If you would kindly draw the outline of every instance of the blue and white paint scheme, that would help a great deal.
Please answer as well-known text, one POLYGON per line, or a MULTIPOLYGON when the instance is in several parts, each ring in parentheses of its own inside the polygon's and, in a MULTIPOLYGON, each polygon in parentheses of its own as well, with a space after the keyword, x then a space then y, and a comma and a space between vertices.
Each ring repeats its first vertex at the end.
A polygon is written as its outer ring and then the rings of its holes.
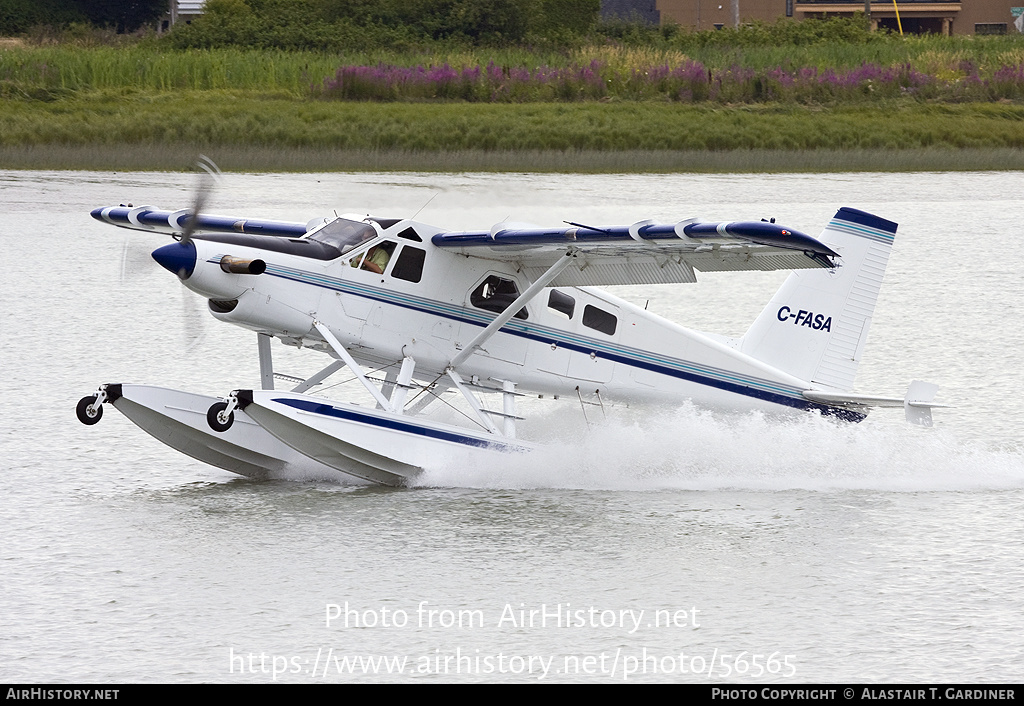
MULTIPOLYGON (((575 223, 549 228, 502 222, 486 230, 455 232, 407 219, 343 216, 301 224, 123 206, 94 209, 92 217, 117 226, 174 235, 178 240, 155 250, 152 256, 189 289, 208 299, 212 316, 257 333, 262 389, 238 389, 216 404, 195 395, 190 425, 174 419, 174 447, 232 471, 216 453, 201 451, 232 428, 236 414, 258 428, 277 463, 295 464, 291 451, 337 473, 391 486, 406 483, 427 463, 454 448, 485 453, 527 451, 531 444, 516 439, 516 398, 525 394, 564 397, 580 402, 679 403, 685 400, 717 410, 810 410, 858 422, 872 406, 903 406, 910 421, 930 425, 935 386, 915 382, 903 399, 851 392, 897 227, 894 222, 851 208, 840 208, 818 238, 766 221, 707 223, 688 220, 666 225, 645 221, 623 226, 591 226, 575 223), (794 270, 742 338, 728 341, 685 328, 595 288, 610 285, 696 282, 697 271, 794 270), (274 339, 330 356, 325 369, 286 392, 276 391, 270 343, 274 339), (306 394, 344 366, 375 400, 372 408, 306 394), (445 393, 462 397, 476 429, 444 425, 420 414, 445 393), (384 382, 377 385, 363 369, 384 370, 384 382), (488 409, 483 399, 500 400, 500 409, 488 409)), ((159 439, 161 395, 146 388, 146 414, 117 407, 159 439)), ((88 424, 97 420, 108 397, 105 386, 79 404, 79 417, 88 424)))

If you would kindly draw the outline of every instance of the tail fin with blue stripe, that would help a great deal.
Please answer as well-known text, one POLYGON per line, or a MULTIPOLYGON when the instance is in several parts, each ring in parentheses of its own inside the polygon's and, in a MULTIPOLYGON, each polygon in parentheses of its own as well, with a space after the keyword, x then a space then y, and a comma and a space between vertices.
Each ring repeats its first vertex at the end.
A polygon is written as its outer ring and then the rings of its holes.
POLYGON ((844 207, 839 210, 820 236, 820 240, 840 254, 837 268, 830 270, 800 270, 792 273, 740 341, 740 351, 817 386, 846 392, 852 389, 857 368, 866 340, 897 227, 895 223, 862 211, 844 207))

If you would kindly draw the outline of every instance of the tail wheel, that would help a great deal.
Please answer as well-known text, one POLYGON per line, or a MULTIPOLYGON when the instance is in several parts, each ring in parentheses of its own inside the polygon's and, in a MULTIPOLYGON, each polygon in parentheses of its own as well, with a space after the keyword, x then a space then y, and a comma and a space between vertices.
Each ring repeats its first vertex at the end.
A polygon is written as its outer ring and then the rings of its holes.
POLYGON ((103 411, 102 405, 96 405, 97 395, 83 397, 78 403, 76 409, 76 415, 80 422, 86 425, 93 425, 99 422, 102 417, 103 411))
POLYGON ((222 432, 227 431, 232 425, 234 421, 234 416, 233 411, 224 416, 223 413, 228 407, 228 402, 217 402, 210 407, 207 413, 207 418, 208 424, 213 431, 222 432))

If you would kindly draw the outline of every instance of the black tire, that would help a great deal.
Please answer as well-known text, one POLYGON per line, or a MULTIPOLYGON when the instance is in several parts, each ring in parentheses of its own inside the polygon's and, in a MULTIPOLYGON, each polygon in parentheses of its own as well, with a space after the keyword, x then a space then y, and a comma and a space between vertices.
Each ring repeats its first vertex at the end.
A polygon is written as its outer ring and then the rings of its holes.
POLYGON ((80 422, 86 425, 93 425, 99 422, 102 417, 103 411, 102 405, 95 407, 90 416, 89 408, 97 401, 97 395, 83 397, 78 403, 76 409, 76 415, 80 422))
POLYGON ((227 431, 233 424, 234 420, 234 416, 233 412, 228 415, 227 423, 222 423, 218 418, 219 413, 226 409, 228 405, 226 402, 217 402, 210 407, 207 413, 207 418, 208 424, 213 431, 222 432, 227 431))

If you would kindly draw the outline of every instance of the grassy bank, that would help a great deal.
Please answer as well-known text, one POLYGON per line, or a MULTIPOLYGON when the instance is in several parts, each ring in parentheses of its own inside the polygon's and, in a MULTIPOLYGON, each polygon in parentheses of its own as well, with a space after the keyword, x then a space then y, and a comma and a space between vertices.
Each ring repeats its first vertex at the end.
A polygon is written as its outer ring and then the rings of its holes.
MULTIPOLYGON (((435 45, 432 51, 373 51, 345 54, 235 48, 171 51, 146 42, 124 47, 32 46, 14 43, 0 47, 0 168, 185 169, 199 150, 213 155, 225 170, 351 170, 356 169, 586 171, 780 171, 1024 169, 1024 45, 1018 37, 926 38, 865 43, 782 47, 691 45, 686 53, 668 43, 655 46, 612 45, 566 47, 563 51, 435 45), (521 88, 494 104, 495 86, 480 84, 469 102, 425 84, 417 88, 396 67, 436 66, 477 67, 495 61, 494 85, 526 72, 521 88), (376 67, 391 66, 388 80, 405 87, 372 100, 353 100, 343 90, 329 96, 323 80, 339 77, 338 66, 376 67), (645 72, 652 67, 692 67, 696 61, 702 69, 665 89, 645 72), (599 85, 578 70, 599 64, 606 76, 599 85), (572 82, 597 85, 595 91, 559 92, 572 82), (565 79, 558 66, 583 77, 565 79), (881 66, 900 69, 888 78, 881 66)), ((370 98, 389 83, 367 72, 356 97, 370 98)))
POLYGON ((817 107, 770 105, 729 107, 652 102, 495 105, 456 103, 351 103, 298 101, 286 95, 202 91, 178 93, 99 93, 55 102, 0 101, 0 166, 24 168, 186 169, 200 150, 214 157, 222 168, 240 170, 371 170, 658 171, 782 171, 1024 169, 1024 107, 1010 104, 931 105, 908 102, 869 107, 817 107))
POLYGON ((450 103, 368 103, 297 101, 287 96, 217 91, 169 93, 98 93, 54 102, 10 101, 0 102, 0 145, 123 145, 193 144, 212 148, 217 146, 421 151, 708 150, 765 149, 792 150, 836 149, 1024 148, 1024 106, 1009 103, 929 104, 896 101, 870 106, 811 107, 788 104, 761 104, 749 106, 688 105, 657 102, 486 104, 450 103))

